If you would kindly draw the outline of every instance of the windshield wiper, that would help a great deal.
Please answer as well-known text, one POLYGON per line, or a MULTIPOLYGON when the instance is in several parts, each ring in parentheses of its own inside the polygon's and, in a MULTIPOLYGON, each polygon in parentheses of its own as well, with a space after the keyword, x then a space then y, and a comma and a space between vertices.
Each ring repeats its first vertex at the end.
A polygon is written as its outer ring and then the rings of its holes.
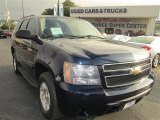
POLYGON ((104 39, 106 38, 98 36, 92 35, 84 35, 86 36, 81 36, 81 38, 95 38, 104 39))
POLYGON ((45 37, 48 38, 55 38, 53 39, 58 38, 84 38, 81 36, 71 35, 63 34, 59 34, 57 35, 49 35, 45 37))
POLYGON ((50 35, 44 37, 46 38, 64 38, 64 35, 62 34, 57 35, 56 36, 54 35, 50 35))
POLYGON ((99 36, 89 35, 82 36, 72 35, 63 34, 60 34, 56 35, 49 35, 45 37, 48 38, 55 38, 53 39, 61 38, 73 38, 71 39, 76 38, 93 38, 106 39, 104 38, 99 36))
POLYGON ((71 35, 69 35, 65 34, 67 35, 64 34, 65 37, 72 38, 81 38, 81 36, 71 35))

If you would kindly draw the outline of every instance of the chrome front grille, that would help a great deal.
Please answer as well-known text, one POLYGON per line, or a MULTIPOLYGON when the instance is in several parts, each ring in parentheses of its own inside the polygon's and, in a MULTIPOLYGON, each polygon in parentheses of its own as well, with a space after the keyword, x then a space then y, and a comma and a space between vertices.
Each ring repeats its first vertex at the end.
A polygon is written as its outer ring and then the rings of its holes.
POLYGON ((103 73, 106 85, 107 88, 116 87, 124 86, 134 84, 138 82, 143 78, 148 76, 150 71, 151 66, 149 57, 148 59, 141 60, 139 61, 123 63, 107 64, 103 65, 103 73))
POLYGON ((133 62, 119 63, 111 64, 107 64, 103 65, 103 70, 104 72, 118 70, 122 70, 120 69, 124 70, 122 69, 132 68, 136 66, 142 66, 150 63, 150 59, 144 59, 146 60, 142 60, 133 62))

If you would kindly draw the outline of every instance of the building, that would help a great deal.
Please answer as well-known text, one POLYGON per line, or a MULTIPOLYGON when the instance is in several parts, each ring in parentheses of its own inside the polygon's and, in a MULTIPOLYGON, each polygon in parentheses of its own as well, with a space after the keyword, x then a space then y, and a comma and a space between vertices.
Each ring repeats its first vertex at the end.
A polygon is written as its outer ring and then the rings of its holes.
POLYGON ((99 30, 108 34, 117 34, 136 35, 154 35, 154 31, 156 19, 159 15, 159 9, 160 7, 155 5, 149 5, 147 6, 115 6, 95 7, 75 7, 71 8, 70 13, 71 17, 75 17, 84 19, 90 22, 99 30))

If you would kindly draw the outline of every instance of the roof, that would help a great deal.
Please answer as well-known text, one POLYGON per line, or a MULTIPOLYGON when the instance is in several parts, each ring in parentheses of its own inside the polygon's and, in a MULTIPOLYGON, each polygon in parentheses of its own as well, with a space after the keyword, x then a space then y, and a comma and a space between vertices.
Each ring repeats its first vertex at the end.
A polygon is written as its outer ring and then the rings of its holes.
POLYGON ((64 16, 60 16, 46 15, 28 15, 30 16, 26 16, 23 18, 20 19, 33 18, 39 18, 48 17, 59 18, 72 19, 77 19, 79 18, 69 17, 64 16))

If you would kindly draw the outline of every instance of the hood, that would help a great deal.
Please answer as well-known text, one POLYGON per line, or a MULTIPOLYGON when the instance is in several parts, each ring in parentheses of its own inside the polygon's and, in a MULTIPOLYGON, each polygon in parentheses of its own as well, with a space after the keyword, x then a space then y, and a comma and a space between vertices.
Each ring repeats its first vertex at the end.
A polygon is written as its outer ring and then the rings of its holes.
POLYGON ((89 61, 89 63, 93 63, 93 64, 98 61, 100 62, 97 62, 102 64, 105 63, 115 63, 124 62, 135 61, 145 59, 149 57, 149 53, 147 51, 129 44, 128 43, 112 41, 104 40, 86 39, 57 39, 59 40, 50 41, 53 43, 58 45, 62 49, 66 51, 73 56, 83 59, 85 59, 87 65, 88 59, 89 61))

